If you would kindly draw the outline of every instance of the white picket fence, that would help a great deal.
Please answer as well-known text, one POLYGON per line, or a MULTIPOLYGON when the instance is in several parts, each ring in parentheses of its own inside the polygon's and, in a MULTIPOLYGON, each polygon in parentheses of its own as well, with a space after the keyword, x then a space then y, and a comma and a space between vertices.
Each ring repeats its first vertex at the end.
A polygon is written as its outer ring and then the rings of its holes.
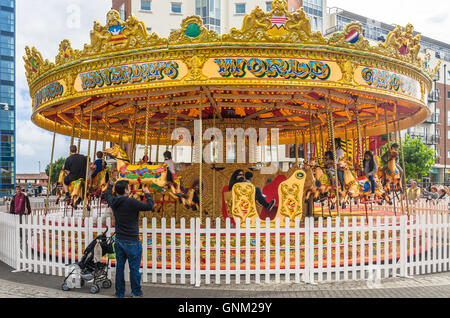
MULTIPOLYGON (((190 219, 188 225, 183 218, 177 226, 175 219, 158 221, 153 218, 149 225, 146 218, 140 230, 143 244, 143 265, 141 270, 144 282, 179 284, 235 284, 295 282, 318 283, 326 281, 355 280, 377 277, 408 276, 445 271, 450 271, 450 214, 446 210, 418 211, 409 217, 405 215, 398 216, 370 217, 319 218, 317 222, 307 217, 302 225, 298 219, 292 227, 288 222, 282 228, 278 219, 274 226, 266 226, 266 221, 257 220, 256 227, 232 225, 228 218, 224 227, 219 218, 213 222, 209 219, 202 225, 199 219, 190 219)), ((65 276, 67 264, 74 263, 82 257, 84 249, 98 234, 108 229, 109 234, 114 232, 110 218, 47 217, 37 215, 24 217, 21 224, 16 216, 0 213, 0 260, 19 270, 51 275, 65 276)))

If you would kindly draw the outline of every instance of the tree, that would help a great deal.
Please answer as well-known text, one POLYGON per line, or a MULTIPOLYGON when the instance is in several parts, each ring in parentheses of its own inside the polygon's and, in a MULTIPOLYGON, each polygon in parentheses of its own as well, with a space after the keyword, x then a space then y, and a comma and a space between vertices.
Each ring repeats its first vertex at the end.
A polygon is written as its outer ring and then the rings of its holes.
MULTIPOLYGON (((64 166, 66 158, 61 158, 54 162, 53 165, 52 170, 51 183, 53 184, 57 182, 59 177, 60 172, 64 166)), ((50 170, 50 164, 46 167, 45 171, 48 176, 49 176, 50 170)))
MULTIPOLYGON (((414 139, 408 136, 407 136, 405 140, 402 139, 404 156, 406 175, 406 179, 409 180, 413 179, 419 181, 421 181, 422 176, 428 176, 431 171, 436 159, 434 150, 429 148, 423 141, 421 138, 417 139, 414 139)), ((384 154, 390 147, 396 141, 394 141, 389 144, 384 145, 381 149, 381 153, 384 154)), ((401 153, 400 155, 399 161, 402 165, 401 153)), ((386 166, 387 162, 382 162, 382 166, 386 166)), ((399 141, 396 143, 400 145, 399 141)))

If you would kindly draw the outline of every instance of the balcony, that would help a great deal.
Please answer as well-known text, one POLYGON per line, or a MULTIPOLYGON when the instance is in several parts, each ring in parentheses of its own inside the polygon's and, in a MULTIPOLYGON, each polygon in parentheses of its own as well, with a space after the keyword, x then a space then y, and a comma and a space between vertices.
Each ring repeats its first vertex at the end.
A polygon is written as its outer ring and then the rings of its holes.
POLYGON ((426 144, 431 145, 436 145, 440 144, 440 136, 428 136, 425 141, 426 141, 426 144))
POLYGON ((439 92, 435 90, 431 91, 428 97, 428 102, 431 103, 435 103, 439 102, 440 98, 440 92, 439 92))
POLYGON ((432 124, 438 124, 440 121, 440 113, 433 113, 430 117, 425 120, 425 123, 432 124))

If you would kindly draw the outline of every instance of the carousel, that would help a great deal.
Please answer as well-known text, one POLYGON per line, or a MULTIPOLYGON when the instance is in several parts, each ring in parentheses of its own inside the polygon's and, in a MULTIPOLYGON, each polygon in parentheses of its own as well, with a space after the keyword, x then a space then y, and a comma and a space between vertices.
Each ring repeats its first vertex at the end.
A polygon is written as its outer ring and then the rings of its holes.
MULTIPOLYGON (((273 0, 273 11, 265 12, 258 7, 244 18, 242 27, 221 35, 207 29, 199 16, 188 17, 168 38, 148 33, 144 23, 131 16, 125 22, 115 10, 108 12, 105 25, 96 21, 90 34, 91 41, 80 50, 73 49, 69 40, 62 40, 54 63, 45 59, 36 48, 26 47, 25 67, 33 104, 32 122, 45 130, 71 137, 71 144, 80 146, 83 139, 88 141, 86 178, 75 181, 70 188, 72 206, 83 210, 83 216, 88 216, 92 200, 101 200, 106 184, 106 175, 115 180, 129 180, 134 196, 140 199, 143 187, 150 188, 155 200, 157 211, 145 213, 147 217, 200 218, 230 218, 243 224, 250 218, 252 225, 257 218, 285 221, 315 215, 314 206, 327 206, 339 216, 356 202, 373 203, 389 202, 398 211, 410 212, 406 202, 394 194, 402 189, 405 176, 399 174, 396 161, 404 168, 400 131, 421 123, 431 114, 427 106, 427 96, 439 66, 431 67, 428 56, 420 58, 420 35, 413 36, 413 26, 396 27, 383 43, 370 44, 364 37, 362 26, 355 22, 348 24, 343 31, 328 37, 311 30, 310 21, 303 9, 288 13, 286 1, 273 0), (376 177, 376 196, 371 196, 371 182, 362 175, 364 155, 369 149, 368 137, 386 135, 389 141, 400 143, 400 152, 390 152, 387 173, 376 177), (280 171, 275 149, 281 145, 295 146, 295 161, 288 171, 280 171), (99 149, 116 164, 105 169, 93 180, 88 180, 88 171, 99 149), (169 150, 176 167, 178 147, 190 148, 190 162, 172 173, 163 160, 169 150), (238 182, 230 189, 230 180, 236 171, 252 172, 251 182, 238 182), (337 160, 336 141, 341 144, 346 156, 337 160), (136 149, 140 144, 145 150, 144 158, 136 157, 136 149), (257 199, 262 194, 267 202, 270 206, 262 205, 257 199), (343 184, 341 188, 338 174, 329 171, 342 171, 343 184)), ((51 163, 55 159, 52 148, 51 163)))

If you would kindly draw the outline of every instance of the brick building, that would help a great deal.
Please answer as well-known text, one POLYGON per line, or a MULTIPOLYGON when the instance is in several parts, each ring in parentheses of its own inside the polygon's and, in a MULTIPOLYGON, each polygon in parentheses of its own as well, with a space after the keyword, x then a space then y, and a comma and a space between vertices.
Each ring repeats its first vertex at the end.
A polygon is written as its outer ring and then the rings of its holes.
POLYGON ((39 187, 39 186, 46 187, 48 186, 48 177, 46 173, 44 172, 39 173, 41 174, 17 174, 16 177, 16 185, 20 186, 24 189, 28 189, 30 185, 33 189, 33 190, 39 187))

